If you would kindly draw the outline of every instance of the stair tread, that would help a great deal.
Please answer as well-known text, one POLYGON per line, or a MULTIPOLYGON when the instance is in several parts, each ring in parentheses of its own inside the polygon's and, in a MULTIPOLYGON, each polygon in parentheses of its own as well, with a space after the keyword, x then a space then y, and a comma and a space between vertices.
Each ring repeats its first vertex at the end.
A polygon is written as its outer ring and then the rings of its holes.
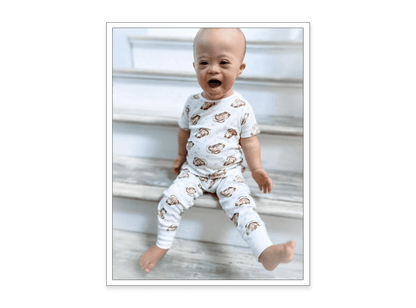
POLYGON ((113 279, 161 280, 202 279, 235 279, 248 280, 252 279, 273 280, 284 279, 291 280, 295 279, 299 280, 303 279, 303 255, 295 255, 291 263, 279 265, 274 271, 266 271, 248 248, 203 242, 186 240, 176 238, 171 249, 158 263, 150 273, 145 273, 139 263, 140 256, 157 241, 155 235, 113 229, 113 279))
MULTIPOLYGON (((139 124, 148 124, 173 127, 178 127, 179 116, 175 116, 171 113, 165 113, 160 110, 155 111, 147 110, 125 110, 120 109, 116 110, 113 110, 113 121, 134 123, 139 124)), ((256 119, 258 123, 261 133, 278 135, 301 136, 303 135, 303 118, 260 115, 256 115, 256 119)))
MULTIPOLYGON (((158 202, 162 198, 162 194, 165 189, 170 186, 176 176, 173 172, 173 160, 157 159, 149 159, 121 156, 113 156, 113 195, 119 197, 131 198, 141 200, 145 200, 158 202)), ((303 175, 298 173, 268 170, 268 172, 273 181, 273 189, 271 193, 264 194, 259 190, 257 185, 252 178, 248 168, 244 174, 245 181, 250 188, 252 197, 256 202, 258 213, 265 215, 287 217, 291 218, 302 219, 303 215, 303 175)), ((205 194, 196 200, 194 206, 216 209, 221 209, 216 195, 212 194, 205 194)))

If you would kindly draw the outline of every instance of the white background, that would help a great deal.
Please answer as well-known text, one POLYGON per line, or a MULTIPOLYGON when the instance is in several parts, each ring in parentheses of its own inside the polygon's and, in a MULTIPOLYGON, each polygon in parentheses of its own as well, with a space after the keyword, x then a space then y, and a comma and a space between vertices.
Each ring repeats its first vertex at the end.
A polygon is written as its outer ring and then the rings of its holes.
POLYGON ((408 1, 395 1, 393 5, 371 1, 289 1, 284 3, 259 1, 245 5, 240 1, 196 3, 191 1, 156 2, 152 5, 138 1, 77 1, 67 2, 45 1, 21 1, 3 6, 0 13, 1 143, 0 160, 1 198, 0 231, 1 301, 7 302, 6 307, 25 307, 39 304, 45 307, 126 307, 143 305, 178 307, 244 306, 259 307, 266 305, 300 307, 317 303, 321 307, 410 306, 414 305, 415 265, 415 159, 415 75, 414 12, 408 1), (106 159, 106 97, 105 54, 106 22, 124 22, 157 21, 310 22, 311 44, 311 286, 201 287, 109 287, 105 285, 106 159))

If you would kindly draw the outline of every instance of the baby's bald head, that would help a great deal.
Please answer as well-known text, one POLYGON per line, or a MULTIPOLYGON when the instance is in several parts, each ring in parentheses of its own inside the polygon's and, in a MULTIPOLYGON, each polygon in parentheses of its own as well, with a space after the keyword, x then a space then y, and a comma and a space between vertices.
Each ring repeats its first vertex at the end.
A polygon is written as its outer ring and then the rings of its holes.
POLYGON ((193 45, 194 59, 196 59, 196 51, 199 43, 204 42, 210 42, 215 44, 215 39, 219 37, 224 38, 232 42, 238 46, 238 52, 240 53, 241 61, 242 63, 245 57, 246 49, 246 40, 244 35, 242 31, 238 28, 203 28, 199 30, 194 39, 193 45))

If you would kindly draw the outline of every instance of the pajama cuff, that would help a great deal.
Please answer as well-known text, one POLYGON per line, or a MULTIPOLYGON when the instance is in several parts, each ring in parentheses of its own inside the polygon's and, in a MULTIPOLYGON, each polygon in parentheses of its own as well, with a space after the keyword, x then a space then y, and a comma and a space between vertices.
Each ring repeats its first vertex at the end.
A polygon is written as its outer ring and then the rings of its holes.
POLYGON ((262 226, 254 231, 249 236, 245 237, 246 242, 248 243, 250 248, 252 252, 257 258, 257 260, 264 250, 269 247, 273 245, 273 244, 269 237, 265 226, 263 222, 262 221, 262 226))
POLYGON ((159 227, 158 230, 158 235, 156 245, 157 246, 162 249, 170 249, 172 245, 176 232, 177 231, 167 231, 159 227))

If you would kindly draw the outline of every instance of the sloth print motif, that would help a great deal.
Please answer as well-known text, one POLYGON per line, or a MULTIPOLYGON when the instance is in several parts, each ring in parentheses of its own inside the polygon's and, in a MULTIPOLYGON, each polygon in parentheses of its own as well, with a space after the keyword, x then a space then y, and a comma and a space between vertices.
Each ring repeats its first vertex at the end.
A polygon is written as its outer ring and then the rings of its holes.
POLYGON ((257 222, 250 222, 250 223, 246 225, 246 235, 248 235, 259 227, 260 227, 260 224, 257 222))
POLYGON ((196 125, 201 117, 199 116, 201 115, 195 115, 195 116, 191 118, 192 124, 195 125, 196 125))
POLYGON ((239 213, 235 213, 232 217, 231 220, 237 228, 238 224, 239 213))
POLYGON ((234 156, 228 156, 225 163, 224 162, 224 166, 227 166, 232 164, 236 162, 237 160, 238 159, 234 156))
POLYGON ((235 176, 234 180, 232 181, 239 183, 244 183, 244 179, 240 176, 235 176))
POLYGON ((207 110, 209 109, 217 104, 216 102, 204 102, 204 104, 199 108, 203 110, 207 110))
POLYGON ((257 124, 253 124, 251 134, 251 136, 254 136, 258 134, 259 133, 259 129, 257 124))
POLYGON ((162 208, 159 212, 158 210, 158 216, 162 218, 160 219, 164 219, 165 218, 165 214, 168 212, 164 209, 166 208, 162 208))
POLYGON ((204 137, 205 136, 209 135, 210 131, 208 128, 199 128, 199 132, 195 134, 195 137, 200 138, 204 137))
POLYGON ((246 204, 250 204, 251 203, 249 197, 247 196, 243 196, 238 199, 238 200, 235 204, 235 206, 241 206, 246 204))
POLYGON ((237 189, 234 187, 229 187, 223 191, 220 192, 221 195, 228 198, 232 196, 232 193, 237 189))
POLYGON ((231 137, 236 136, 237 138, 238 134, 237 131, 235 129, 229 128, 231 129, 228 129, 224 135, 224 136, 226 139, 230 139, 231 137))
POLYGON ((193 187, 187 187, 185 190, 187 194, 192 196, 196 193, 196 189, 193 187))
POLYGON ((179 200, 178 199, 175 195, 171 195, 166 201, 167 204, 171 206, 171 205, 175 205, 179 204, 179 200))
POLYGON ((199 99, 200 98, 198 94, 196 94, 192 96, 192 99, 199 99))
POLYGON ((188 141, 187 146, 186 144, 186 148, 188 151, 194 146, 194 142, 192 141, 188 141))
POLYGON ((234 108, 238 108, 246 105, 247 104, 243 101, 239 99, 237 99, 230 105, 234 108))
POLYGON ((174 231, 178 228, 176 227, 178 226, 172 225, 166 229, 168 230, 166 231, 174 231))
POLYGON ((206 165, 206 161, 205 160, 201 158, 195 157, 193 161, 193 164, 198 167, 199 166, 201 166, 206 165))
POLYGON ((226 174, 226 173, 225 169, 220 169, 222 170, 219 170, 211 174, 208 174, 207 180, 210 179, 215 179, 224 177, 226 174))
POLYGON ((246 123, 249 116, 249 113, 245 113, 242 119, 241 120, 241 125, 244 125, 246 123))
POLYGON ((222 112, 224 113, 216 114, 215 113, 214 120, 214 121, 220 123, 224 123, 224 121, 230 117, 230 113, 226 112, 222 112))
POLYGON ((189 178, 189 173, 183 173, 184 174, 180 174, 178 177, 178 179, 187 178, 189 178))
POLYGON ((225 147, 225 145, 221 143, 219 143, 211 146, 207 146, 207 151, 210 153, 215 154, 219 154, 225 147))
POLYGON ((202 177, 198 176, 201 181, 204 182, 208 182, 208 177, 202 177))

